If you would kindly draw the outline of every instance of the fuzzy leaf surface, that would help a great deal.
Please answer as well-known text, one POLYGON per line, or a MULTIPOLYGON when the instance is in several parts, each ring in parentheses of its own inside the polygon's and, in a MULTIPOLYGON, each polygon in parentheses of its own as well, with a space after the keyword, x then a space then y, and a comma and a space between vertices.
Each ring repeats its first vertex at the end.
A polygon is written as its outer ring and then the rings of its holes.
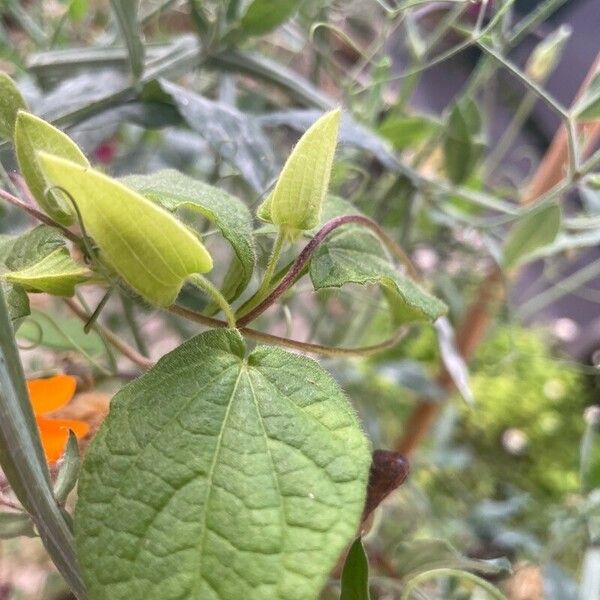
POLYGON ((442 301, 427 292, 411 279, 400 272, 389 261, 378 239, 368 230, 351 224, 340 228, 328 236, 325 241, 315 252, 310 264, 310 276, 315 290, 326 288, 338 288, 350 283, 366 285, 371 284, 381 285, 390 305, 395 322, 399 324, 417 321, 434 321, 446 312, 446 306, 442 301))
POLYGON ((135 175, 122 178, 124 184, 172 212, 182 208, 198 212, 214 224, 231 245, 241 268, 237 272, 239 276, 233 287, 229 291, 228 300, 233 300, 245 289, 253 273, 255 262, 252 217, 246 205, 237 198, 220 189, 185 175, 175 170, 161 170, 151 175, 135 175))
POLYGON ((100 249, 103 257, 126 282, 145 299, 160 306, 166 306, 173 303, 185 280, 190 274, 208 272, 212 267, 212 259, 200 240, 183 224, 167 211, 121 183, 93 169, 82 167, 72 162, 47 154, 39 154, 47 178, 68 192, 73 198, 77 205, 87 232, 95 241, 100 249))
POLYGON ((18 111, 27 109, 27 105, 14 81, 5 72, 0 72, 0 136, 10 139, 12 139, 18 111))
POLYGON ((352 539, 363 508, 370 457, 368 444, 340 388, 317 363, 305 357, 268 347, 258 347, 249 354, 239 333, 229 330, 214 330, 195 337, 159 361, 156 367, 118 393, 111 403, 111 412, 87 452, 82 469, 75 518, 75 529, 80 558, 91 600, 142 598, 149 600, 314 600, 344 546, 352 539))

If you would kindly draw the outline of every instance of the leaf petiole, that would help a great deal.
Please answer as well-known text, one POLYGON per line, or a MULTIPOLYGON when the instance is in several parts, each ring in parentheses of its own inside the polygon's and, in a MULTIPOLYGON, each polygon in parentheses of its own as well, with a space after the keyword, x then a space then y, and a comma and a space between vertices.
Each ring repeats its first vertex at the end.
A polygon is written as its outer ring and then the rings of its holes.
POLYGON ((188 277, 188 281, 210 297, 222 310, 226 318, 229 328, 234 329, 236 328, 236 318, 232 308, 220 291, 207 279, 199 273, 195 273, 188 277))

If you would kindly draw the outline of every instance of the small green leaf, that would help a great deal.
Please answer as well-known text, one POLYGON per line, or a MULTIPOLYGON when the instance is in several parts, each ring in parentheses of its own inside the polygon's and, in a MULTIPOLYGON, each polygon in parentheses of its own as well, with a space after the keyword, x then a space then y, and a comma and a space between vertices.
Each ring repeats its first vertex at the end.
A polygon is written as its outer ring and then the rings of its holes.
POLYGON ((343 548, 353 539, 362 512, 371 457, 366 439, 340 387, 317 363, 305 357, 268 347, 259 347, 249 353, 237 331, 213 330, 195 337, 159 361, 158 365, 114 396, 108 416, 86 453, 79 483, 74 530, 90 599, 101 600, 112 598, 146 598, 150 600, 173 600, 177 598, 223 598, 229 600, 315 600, 343 548))
POLYGON ((363 547, 361 538, 359 536, 351 546, 345 562, 341 578, 341 591, 340 600, 370 600, 368 577, 369 576, 368 565, 368 561, 363 547))
POLYGON ((474 102, 464 100, 454 105, 449 115, 444 138, 444 154, 445 166, 448 177, 454 184, 461 184, 469 178, 482 154, 483 145, 478 139, 481 126, 481 118, 474 102))
POLYGON ((324 115, 313 124, 300 139, 284 166, 275 188, 269 197, 258 209, 258 216, 262 219, 290 231, 313 229, 319 223, 323 203, 328 191, 330 177, 337 140, 341 111, 337 109, 324 115))
POLYGON ((424 115, 408 116, 403 117, 392 115, 382 122, 378 130, 381 136, 389 140, 397 150, 403 150, 407 148, 418 146, 436 134, 440 127, 440 124, 432 118, 424 115))
POLYGON ((5 273, 4 278, 11 283, 20 285, 28 292, 44 292, 53 295, 71 297, 75 292, 75 286, 90 279, 91 273, 87 267, 73 260, 67 249, 63 247, 56 250, 38 262, 24 269, 5 273))
POLYGON ((230 288, 226 297, 230 301, 234 300, 246 287, 253 273, 255 260, 252 217, 247 207, 241 200, 217 188, 182 174, 174 170, 163 170, 150 175, 133 175, 122 179, 124 184, 167 209, 173 211, 183 208, 198 212, 213 223, 232 246, 240 267, 237 271, 237 279, 230 288))
POLYGON ((574 110, 574 113, 577 119, 581 121, 591 121, 600 119, 600 71, 593 78, 584 95, 578 103, 574 110))
POLYGON ((75 487, 78 477, 81 465, 81 459, 77 439, 73 431, 69 431, 69 436, 64 456, 64 459, 59 471, 54 486, 54 494, 59 504, 64 504, 69 494, 75 487))
POLYGON ((265 34, 274 29, 291 17, 293 13, 297 10, 300 4, 300 0, 253 0, 244 14, 241 19, 239 28, 241 33, 248 36, 260 36, 265 34))
POLYGON ((514 267, 531 253, 553 242, 559 233, 561 225, 561 210, 557 203, 552 203, 533 210, 517 221, 510 231, 503 250, 504 264, 505 268, 514 267))
POLYGON ((120 30, 128 50, 129 61, 132 74, 135 80, 139 79, 143 71, 144 63, 144 46, 141 29, 138 23, 138 18, 139 0, 111 0, 111 4, 119 25, 120 30))
POLYGON ((8 539, 20 536, 32 537, 36 536, 31 519, 27 513, 19 512, 0 512, 0 540, 4 539, 8 539))
POLYGON ((65 134, 40 118, 26 112, 20 111, 17 117, 15 131, 15 150, 20 170, 32 194, 42 209, 55 220, 64 225, 71 225, 75 220, 74 210, 68 199, 55 190, 46 193, 49 186, 40 167, 36 153, 42 151, 67 159, 84 167, 89 166, 89 162, 75 143, 65 134))
POLYGON ((11 140, 13 137, 18 110, 27 110, 27 105, 14 81, 5 73, 0 71, 0 135, 11 140))
POLYGON ((212 259, 200 240, 184 225, 168 212, 122 184, 91 168, 85 168, 67 160, 41 152, 38 156, 48 180, 70 193, 77 205, 87 232, 95 241, 101 251, 101 256, 134 290, 151 303, 163 306, 172 305, 187 277, 194 273, 203 273, 212 269, 212 259))
POLYGON ((42 292, 62 296, 72 296, 76 285, 88 280, 92 274, 88 268, 72 259, 63 239, 55 229, 42 225, 20 236, 5 239, 0 250, 0 256, 4 255, 0 263, 0 278, 10 283, 18 285, 21 289, 31 292, 42 292))
POLYGON ((334 287, 338 288, 349 283, 360 284, 377 284, 382 286, 389 303, 395 322, 399 324, 417 321, 434 321, 446 312, 447 308, 444 303, 421 288, 411 279, 398 271, 389 261, 378 239, 370 231, 355 225, 348 225, 339 228, 329 235, 324 243, 315 251, 310 264, 310 276, 315 290, 334 287))

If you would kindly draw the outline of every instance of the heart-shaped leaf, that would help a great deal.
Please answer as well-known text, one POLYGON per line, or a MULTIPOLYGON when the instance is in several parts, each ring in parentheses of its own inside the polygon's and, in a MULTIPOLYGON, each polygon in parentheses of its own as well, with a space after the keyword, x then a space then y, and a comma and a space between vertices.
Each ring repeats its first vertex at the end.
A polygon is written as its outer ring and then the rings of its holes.
POLYGON ((355 225, 346 225, 334 231, 315 252, 310 262, 310 276, 315 290, 332 287, 337 288, 350 283, 359 284, 377 284, 382 286, 389 303, 395 322, 399 324, 415 321, 433 321, 445 313, 447 309, 444 303, 424 290, 411 279, 403 274, 390 263, 378 239, 370 231, 355 225))
POLYGON ((41 152, 38 156, 47 177, 52 183, 68 192, 76 203, 88 234, 94 239, 101 251, 103 259, 136 291, 149 302, 161 306, 172 305, 186 279, 190 274, 208 272, 212 267, 212 258, 196 235, 167 211, 119 182, 93 169, 82 167, 70 161, 41 152))
POLYGON ((48 183, 38 161, 37 152, 42 151, 67 159, 84 167, 90 166, 87 159, 80 149, 68 136, 45 121, 31 114, 20 111, 16 119, 15 132, 15 150, 20 170, 32 194, 38 203, 53 219, 62 224, 69 225, 75 221, 75 213, 67 198, 56 191, 47 191, 48 183))
POLYGON ((126 185, 171 211, 183 208, 198 212, 213 223, 233 247, 240 268, 236 271, 237 277, 234 285, 228 290, 227 299, 232 302, 245 289, 253 273, 255 258, 253 236, 252 217, 246 206, 242 201, 220 189, 182 174, 174 170, 163 170, 150 175, 134 175, 121 179, 126 185))
POLYGON ((314 600, 345 545, 353 538, 363 507, 370 457, 368 444, 340 388, 317 363, 305 357, 268 347, 259 347, 249 354, 241 337, 233 330, 214 330, 197 336, 159 361, 156 367, 118 393, 111 404, 110 414, 86 453, 81 475, 75 525, 79 555, 91 600, 120 598, 234 600, 314 600))

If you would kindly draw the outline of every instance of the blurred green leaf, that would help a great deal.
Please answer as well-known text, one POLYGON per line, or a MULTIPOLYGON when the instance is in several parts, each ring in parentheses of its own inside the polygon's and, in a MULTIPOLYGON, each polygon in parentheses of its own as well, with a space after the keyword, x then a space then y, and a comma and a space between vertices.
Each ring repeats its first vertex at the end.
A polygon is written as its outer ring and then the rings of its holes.
POLYGON ((368 561, 362 544, 362 540, 359 536, 351 546, 345 561, 341 577, 341 591, 340 600, 370 600, 369 587, 369 576, 368 561))
POLYGON ((574 113, 577 119, 581 121, 592 121, 600 118, 600 71, 593 78, 584 95, 578 102, 574 109, 574 113))
POLYGON ((391 142, 398 151, 417 146, 436 135, 440 128, 440 124, 434 119, 426 115, 404 116, 390 115, 381 124, 378 129, 379 134, 391 142))
POLYGON ((17 512, 0 512, 0 540, 4 539, 8 539, 20 536, 32 537, 36 536, 31 519, 28 514, 17 512))
POLYGON ((332 165, 336 147, 340 117, 340 110, 334 110, 320 117, 302 136, 286 161, 274 189, 265 202, 260 205, 257 212, 258 217, 279 227, 289 233, 312 229, 319 223, 323 202, 327 195, 332 165))
POLYGON ((133 175, 122 179, 124 184, 167 209, 173 211, 183 208, 198 212, 214 224, 233 247, 240 268, 235 267, 238 277, 229 287, 227 299, 232 301, 246 288, 254 269, 255 259, 252 217, 244 202, 220 189, 182 174, 174 170, 163 170, 150 175, 133 175))
POLYGON ((115 14, 124 40, 128 50, 130 66, 133 77, 136 81, 141 77, 144 66, 144 56, 145 48, 142 37, 142 32, 138 22, 138 18, 139 0, 111 0, 111 5, 115 14))
POLYGON ((50 318, 44 313, 37 311, 33 311, 30 317, 23 321, 17 333, 17 338, 34 344, 62 351, 82 350, 91 356, 97 356, 103 354, 105 350, 104 344, 101 338, 93 329, 86 333, 81 320, 77 318, 54 316, 50 318))
POLYGON ((276 28, 292 16, 297 10, 302 1, 299 0, 253 0, 249 5, 246 11, 241 18, 239 26, 239 33, 246 36, 261 36, 276 28))
POLYGON ((89 166, 89 162, 79 148, 68 136, 45 121, 31 114, 20 111, 17 117, 15 131, 15 150, 20 170, 32 194, 42 209, 55 220, 64 225, 71 225, 75 219, 74 210, 68 200, 58 191, 51 191, 47 194, 48 183, 42 171, 38 161, 37 152, 42 151, 65 158, 84 167, 89 166))
POLYGON ((371 456, 365 436, 339 385, 313 360, 272 347, 259 347, 249 352, 238 331, 214 329, 193 338, 163 358, 152 370, 121 390, 112 401, 110 413, 87 450, 79 482, 75 524, 79 554, 91 598, 170 598, 174 597, 243 600, 251 598, 315 598, 344 547, 354 536, 363 508, 371 456))
POLYGON ((27 294, 23 288, 11 284, 5 281, 0 276, 0 286, 4 293, 9 316, 16 329, 20 326, 23 318, 30 314, 30 306, 27 294))
POLYGON ((9 139, 13 138, 17 114, 19 110, 27 110, 27 105, 14 81, 5 73, 0 70, 0 135, 9 139))
POLYGON ((478 138, 481 127, 481 118, 474 102, 464 100, 455 104, 451 110, 445 128, 443 147, 446 172, 450 180, 455 184, 460 184, 466 181, 472 174, 482 154, 484 147, 478 138))
POLYGON ((411 279, 403 274, 390 263, 377 237, 366 229, 355 225, 348 225, 339 228, 330 234, 314 253, 310 263, 310 276, 315 290, 330 288, 338 288, 350 283, 361 284, 378 284, 384 288, 395 322, 399 324, 417 321, 434 321, 447 311, 444 303, 424 290, 411 279))
POLYGON ((509 233, 503 248, 504 267, 508 269, 514 267, 522 261, 531 253, 552 243, 559 233, 562 219, 560 207, 555 202, 530 211, 513 225, 509 233))
POLYGON ((81 20, 88 14, 89 6, 89 0, 70 0, 69 7, 69 15, 72 20, 77 21, 81 20))
POLYGON ((241 175, 255 191, 263 192, 275 174, 274 168, 275 160, 270 143, 253 118, 228 105, 210 100, 191 91, 165 80, 158 80, 144 89, 144 98, 166 102, 167 100, 175 105, 189 127, 201 135, 209 144, 215 153, 238 169, 241 175))
POLYGON ((187 277, 192 274, 208 272, 212 267, 212 259, 200 240, 184 225, 168 212, 122 184, 91 168, 84 168, 72 162, 45 153, 38 155, 45 174, 52 183, 66 190, 76 203, 87 232, 99 246, 104 260, 135 290, 145 299, 160 306, 166 306, 173 303, 187 277))

